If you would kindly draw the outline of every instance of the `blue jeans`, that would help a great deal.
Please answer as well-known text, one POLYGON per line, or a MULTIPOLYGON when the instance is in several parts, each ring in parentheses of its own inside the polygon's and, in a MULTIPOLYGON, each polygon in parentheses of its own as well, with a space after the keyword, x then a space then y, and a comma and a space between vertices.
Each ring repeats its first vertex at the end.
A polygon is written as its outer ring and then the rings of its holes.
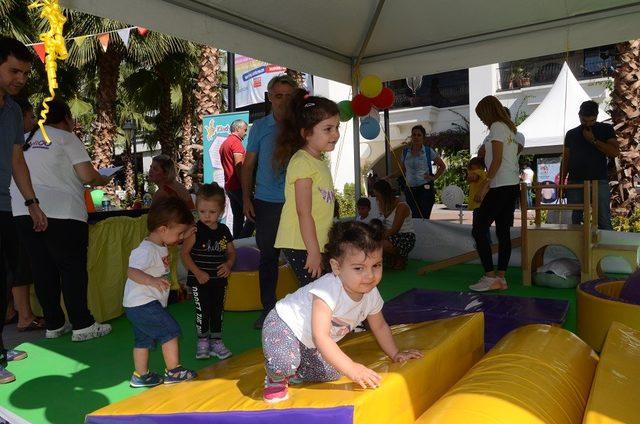
POLYGON ((276 289, 278 277, 278 271, 280 250, 274 247, 276 237, 280 221, 280 216, 284 204, 264 201, 255 198, 253 202, 255 213, 256 243, 260 251, 259 274, 260 296, 263 307, 263 314, 265 315, 275 306, 276 300, 276 289))
POLYGON ((180 336, 181 332, 180 326, 164 307, 156 300, 145 304, 133 307, 125 307, 125 313, 133 327, 135 343, 134 344, 135 348, 151 349, 154 348, 157 342, 161 345, 180 336))
MULTIPOLYGON (((613 230, 611 222, 610 203, 610 188, 607 180, 598 180, 598 229, 613 230)), ((567 202, 570 204, 581 204, 583 201, 583 191, 580 189, 572 189, 567 191, 567 202)), ((578 225, 583 223, 583 210, 574 210, 572 213, 572 223, 578 225)), ((585 181, 579 180, 569 180, 569 184, 581 184, 585 181)))
POLYGON ((407 187, 405 190, 405 196, 408 204, 412 212, 412 218, 420 218, 429 219, 435 202, 435 191, 433 188, 433 182, 431 182, 431 189, 425 189, 423 185, 412 187, 407 187))

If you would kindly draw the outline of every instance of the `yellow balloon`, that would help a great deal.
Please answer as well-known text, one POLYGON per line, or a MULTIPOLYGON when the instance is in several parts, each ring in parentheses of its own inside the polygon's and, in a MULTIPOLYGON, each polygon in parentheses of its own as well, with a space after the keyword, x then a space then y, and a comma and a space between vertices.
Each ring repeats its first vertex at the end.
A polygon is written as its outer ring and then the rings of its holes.
POLYGON ((374 75, 368 75, 363 78, 360 83, 360 90, 363 95, 369 98, 373 98, 379 95, 383 88, 381 79, 374 75))

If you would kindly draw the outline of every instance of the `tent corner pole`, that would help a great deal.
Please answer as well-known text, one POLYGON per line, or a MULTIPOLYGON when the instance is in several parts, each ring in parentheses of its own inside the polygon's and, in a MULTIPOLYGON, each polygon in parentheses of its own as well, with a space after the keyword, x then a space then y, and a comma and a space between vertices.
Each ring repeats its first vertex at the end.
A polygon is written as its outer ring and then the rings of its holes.
MULTIPOLYGON (((353 122, 353 128, 354 174, 354 181, 355 197, 354 201, 357 201, 361 197, 362 191, 361 182, 360 145, 359 122, 359 117, 354 115, 352 122, 353 122)), ((352 66, 352 95, 358 92, 358 76, 355 71, 355 60, 352 66)))

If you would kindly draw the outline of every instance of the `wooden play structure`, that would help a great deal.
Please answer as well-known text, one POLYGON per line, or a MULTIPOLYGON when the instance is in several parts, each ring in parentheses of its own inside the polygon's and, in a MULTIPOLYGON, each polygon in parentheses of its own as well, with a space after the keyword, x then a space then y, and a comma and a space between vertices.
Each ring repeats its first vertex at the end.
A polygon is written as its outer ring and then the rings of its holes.
POLYGON ((543 264, 543 259, 545 248, 550 245, 559 245, 571 250, 581 264, 581 282, 604 277, 600 263, 603 258, 611 256, 620 257, 626 260, 634 271, 638 266, 638 246, 604 244, 600 242, 599 231, 597 227, 598 219, 598 188, 597 181, 586 181, 582 184, 533 184, 530 188, 521 183, 521 212, 522 216, 521 239, 521 262, 524 285, 531 285, 532 273, 543 264), (540 200, 542 189, 578 189, 583 190, 583 202, 579 204, 542 204, 540 200), (542 222, 542 210, 572 211, 581 209, 583 213, 583 225, 563 224, 548 224, 542 222), (534 207, 527 207, 527 192, 528 188, 536 193, 534 207), (535 210, 535 218, 532 226, 528 224, 527 213, 528 209, 535 210))

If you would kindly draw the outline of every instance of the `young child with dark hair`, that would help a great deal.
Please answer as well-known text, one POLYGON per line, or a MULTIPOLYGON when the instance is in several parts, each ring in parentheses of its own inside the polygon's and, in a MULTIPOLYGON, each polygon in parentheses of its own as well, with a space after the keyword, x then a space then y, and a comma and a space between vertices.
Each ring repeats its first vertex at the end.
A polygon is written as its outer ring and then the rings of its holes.
POLYGON ((370 215, 371 207, 371 203, 369 199, 365 197, 359 198, 356 204, 357 214, 355 220, 361 222, 369 223, 374 217, 370 215))
POLYGON ((151 387, 162 383, 167 384, 176 383, 196 378, 196 372, 180 366, 178 338, 181 334, 180 326, 166 309, 170 285, 168 278, 170 270, 170 258, 167 246, 176 245, 193 234, 193 214, 179 198, 166 198, 155 203, 149 211, 147 219, 148 235, 130 255, 127 281, 125 285, 123 305, 127 317, 133 326, 135 341, 133 352, 135 370, 130 381, 130 387, 151 387), (148 370, 149 349, 155 348, 156 343, 160 343, 166 367, 164 377, 148 370))
POLYGON ((351 360, 336 343, 366 319, 371 331, 382 349, 392 361, 399 362, 422 357, 422 353, 416 350, 400 350, 395 343, 390 329, 382 314, 383 301, 376 287, 382 278, 382 253, 383 227, 352 221, 335 223, 329 233, 329 240, 324 250, 332 271, 280 300, 265 320, 262 334, 263 350, 265 358, 266 376, 263 397, 265 401, 272 403, 288 399, 288 384, 298 384, 304 381, 333 381, 345 375, 364 388, 376 388, 382 379, 376 372, 351 360))
POLYGON ((199 220, 196 225, 197 231, 184 241, 182 251, 182 259, 189 271, 188 275, 187 284, 191 289, 195 308, 195 321, 198 340, 196 350, 196 359, 207 359, 213 356, 223 359, 229 358, 232 354, 222 341, 222 328, 225 296, 228 282, 227 278, 235 261, 236 255, 231 232, 226 225, 218 222, 225 209, 225 192, 217 183, 202 185, 196 195, 196 206, 199 216, 199 220))

